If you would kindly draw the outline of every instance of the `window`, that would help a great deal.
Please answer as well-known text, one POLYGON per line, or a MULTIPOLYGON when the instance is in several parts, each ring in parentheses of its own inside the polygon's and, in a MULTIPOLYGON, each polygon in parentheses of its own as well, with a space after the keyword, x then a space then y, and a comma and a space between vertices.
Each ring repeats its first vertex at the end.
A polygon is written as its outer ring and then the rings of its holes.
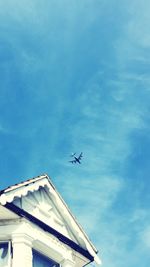
POLYGON ((11 254, 10 255, 11 246, 10 242, 2 242, 4 241, 0 242, 0 267, 6 267, 10 266, 11 254))
POLYGON ((33 251, 33 267, 60 267, 60 265, 52 260, 48 258, 40 253, 34 250, 33 251))

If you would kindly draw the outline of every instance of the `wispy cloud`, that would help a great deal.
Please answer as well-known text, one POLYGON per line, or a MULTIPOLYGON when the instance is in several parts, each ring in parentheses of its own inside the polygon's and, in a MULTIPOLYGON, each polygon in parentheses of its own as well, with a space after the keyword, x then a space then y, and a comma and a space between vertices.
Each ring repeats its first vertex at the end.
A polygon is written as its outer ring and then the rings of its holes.
MULTIPOLYGON (((76 106, 79 116, 73 128, 70 127, 70 135, 72 138, 72 146, 71 150, 79 149, 85 152, 85 161, 81 170, 78 171, 74 170, 76 179, 69 172, 64 174, 67 179, 62 186, 66 198, 72 199, 71 205, 85 227, 89 233, 93 233, 94 229, 99 229, 99 236, 95 238, 99 248, 102 249, 103 266, 136 266, 136 264, 143 264, 142 255, 145 255, 147 260, 149 258, 146 247, 149 246, 148 238, 149 234, 148 222, 149 220, 149 207, 142 208, 137 197, 130 192, 130 187, 134 189, 134 183, 128 179, 133 175, 130 167, 128 170, 129 177, 126 177, 126 169, 134 152, 132 136, 140 131, 149 131, 147 120, 149 112, 149 80, 148 71, 150 63, 143 48, 149 49, 148 27, 147 12, 145 17, 145 4, 142 4, 142 17, 140 9, 141 4, 136 1, 129 6, 129 13, 128 22, 124 27, 119 37, 114 42, 114 65, 111 70, 111 75, 99 71, 85 84, 80 96, 76 102, 76 106), (143 231, 144 235, 143 241, 146 244, 141 248, 140 241, 143 231), (122 212, 118 207, 117 202, 122 202, 122 212), (123 205, 130 205, 129 209, 123 205), (79 183, 81 189, 77 189, 79 183), (77 177, 82 177, 79 181, 77 177)), ((139 180, 139 187, 136 188, 138 197, 142 191, 139 180)), ((105 65, 105 72, 110 66, 105 65)))
MULTIPOLYGON (((149 166, 146 170, 140 163, 146 161, 144 154, 148 155, 149 135, 149 104, 150 100, 149 55, 150 43, 149 30, 150 26, 149 19, 150 3, 146 0, 142 2, 138 0, 117 2, 119 1, 72 1, 68 0, 62 1, 23 1, 15 0, 13 1, 0 2, 0 34, 2 42, 0 43, 1 73, 3 78, 0 82, 1 92, 0 105, 4 115, 0 117, 0 133, 13 132, 16 137, 8 144, 8 138, 4 143, 9 152, 12 172, 16 161, 20 164, 17 170, 24 171, 24 178, 47 171, 54 179, 59 190, 102 254, 103 267, 144 266, 143 257, 147 259, 145 266, 148 266, 149 230, 149 218, 148 195, 146 183, 149 172, 149 166), (68 163, 70 152, 74 152, 83 152, 83 158, 81 166, 68 163), (136 137, 141 134, 141 145, 138 138, 136 137), (142 151, 140 156, 137 151, 142 151), (12 162, 12 150, 14 159, 12 162), (139 157, 139 161, 135 158, 139 157)), ((9 157, 5 153, 6 163, 9 157)))

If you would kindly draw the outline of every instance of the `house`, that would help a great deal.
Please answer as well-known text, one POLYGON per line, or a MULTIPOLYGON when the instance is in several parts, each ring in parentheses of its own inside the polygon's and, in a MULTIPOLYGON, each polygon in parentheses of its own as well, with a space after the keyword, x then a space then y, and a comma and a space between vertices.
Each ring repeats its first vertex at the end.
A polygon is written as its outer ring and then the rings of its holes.
POLYGON ((94 261, 98 264, 101 262, 97 255, 97 251, 85 233, 72 214, 64 201, 58 192, 47 175, 42 175, 35 178, 27 180, 18 184, 9 187, 1 191, 0 192, 0 267, 71 267, 82 267, 94 261))

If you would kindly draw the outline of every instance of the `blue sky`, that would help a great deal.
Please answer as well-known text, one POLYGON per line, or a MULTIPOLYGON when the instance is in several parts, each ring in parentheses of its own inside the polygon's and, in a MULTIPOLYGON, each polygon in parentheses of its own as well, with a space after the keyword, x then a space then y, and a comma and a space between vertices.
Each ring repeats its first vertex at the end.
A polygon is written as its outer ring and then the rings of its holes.
POLYGON ((150 128, 149 124, 150 100, 150 80, 149 73, 150 61, 149 57, 150 49, 150 23, 149 18, 150 4, 148 0, 119 1, 115 0, 21 0, 0 0, 0 166, 1 188, 44 173, 48 173, 57 188, 99 251, 104 267, 148 267, 150 260, 150 210, 149 203, 150 199, 149 188, 150 128), (72 152, 80 153, 82 150, 84 157, 81 165, 72 165, 68 162, 69 156, 72 152))

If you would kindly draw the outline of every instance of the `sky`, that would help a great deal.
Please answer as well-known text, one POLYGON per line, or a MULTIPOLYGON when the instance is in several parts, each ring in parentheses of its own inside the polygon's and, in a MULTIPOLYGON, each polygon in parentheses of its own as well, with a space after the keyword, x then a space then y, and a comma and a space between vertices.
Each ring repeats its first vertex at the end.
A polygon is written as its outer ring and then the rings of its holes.
POLYGON ((0 0, 0 178, 0 188, 2 189, 12 184, 46 173, 50 176, 56 187, 98 250, 103 267, 148 267, 150 260, 150 191, 149 186, 150 160, 150 78, 149 74, 150 64, 150 2, 146 0, 125 0, 119 1, 113 0, 0 0), (69 160, 72 152, 78 153, 83 152, 82 164, 71 164, 69 160))

